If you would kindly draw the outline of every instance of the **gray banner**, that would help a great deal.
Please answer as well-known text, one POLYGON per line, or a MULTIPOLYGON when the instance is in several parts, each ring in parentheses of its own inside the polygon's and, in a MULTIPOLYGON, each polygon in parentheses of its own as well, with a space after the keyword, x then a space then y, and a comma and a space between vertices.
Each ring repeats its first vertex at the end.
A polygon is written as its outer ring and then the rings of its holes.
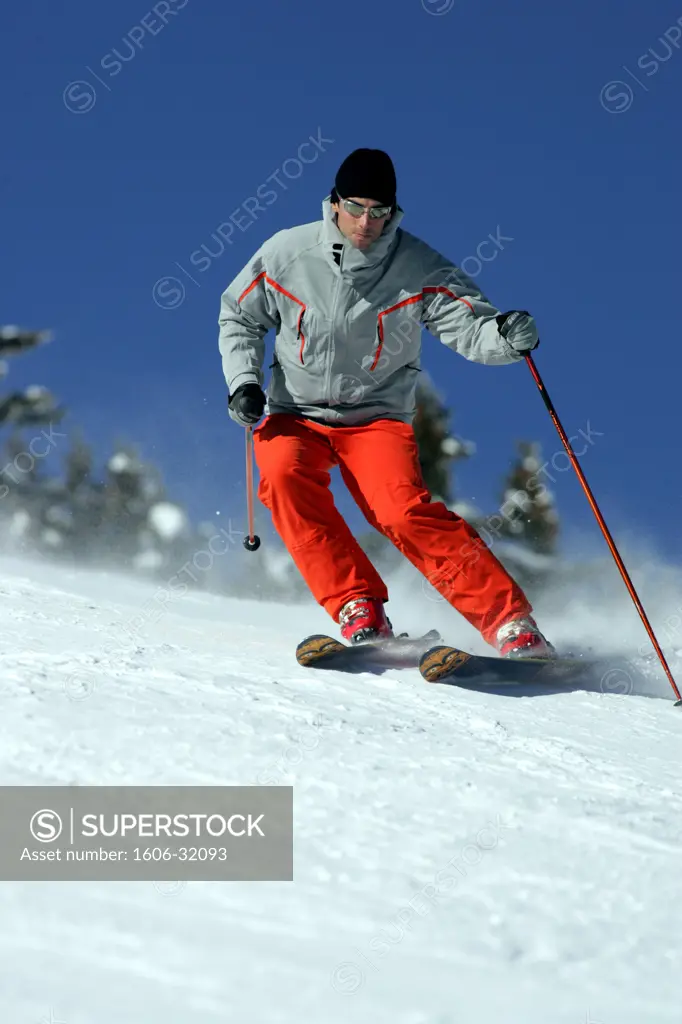
POLYGON ((282 786, 211 787, 207 786, 8 786, 0 787, 0 881, 86 880, 123 881, 152 880, 164 882, 182 880, 293 881, 293 787, 282 786))

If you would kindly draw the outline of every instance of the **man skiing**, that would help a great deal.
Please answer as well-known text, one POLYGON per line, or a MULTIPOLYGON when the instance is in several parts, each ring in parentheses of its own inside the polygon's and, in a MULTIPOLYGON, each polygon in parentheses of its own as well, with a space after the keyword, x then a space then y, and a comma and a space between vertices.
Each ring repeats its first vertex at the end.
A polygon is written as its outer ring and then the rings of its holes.
POLYGON ((516 362, 539 343, 535 320, 526 310, 502 313, 491 305, 468 276, 425 243, 400 227, 403 211, 397 203, 395 169, 389 156, 379 149, 357 149, 340 164, 330 196, 324 200, 322 220, 281 230, 265 242, 221 297, 219 345, 229 393, 229 417, 246 428, 265 420, 254 430, 254 452, 260 475, 258 497, 271 513, 274 526, 315 599, 339 625, 342 637, 352 643, 394 635, 383 605, 389 600, 386 585, 341 517, 329 488, 331 467, 338 465, 344 482, 370 524, 391 541, 431 584, 503 656, 555 657, 554 649, 537 628, 528 599, 471 525, 431 497, 423 482, 412 424, 423 327, 454 352, 476 362, 498 365, 516 362), (267 399, 261 388, 267 330, 277 332, 267 399))

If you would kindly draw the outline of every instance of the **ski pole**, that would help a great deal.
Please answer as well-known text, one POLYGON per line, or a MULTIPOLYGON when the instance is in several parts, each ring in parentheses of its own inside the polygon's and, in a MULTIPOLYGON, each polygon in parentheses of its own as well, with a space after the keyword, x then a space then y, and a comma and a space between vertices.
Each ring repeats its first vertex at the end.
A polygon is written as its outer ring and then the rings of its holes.
POLYGON ((586 479, 574 453, 551 400, 531 355, 526 353, 525 358, 551 418, 557 430, 607 543, 658 656, 667 677, 677 698, 675 706, 682 705, 682 697, 640 600, 586 479))
POLYGON ((250 426, 246 428, 246 481, 247 503, 248 534, 243 543, 245 548, 250 551, 254 551, 258 549, 260 545, 260 538, 255 534, 254 519, 254 490, 253 467, 253 428, 250 426))

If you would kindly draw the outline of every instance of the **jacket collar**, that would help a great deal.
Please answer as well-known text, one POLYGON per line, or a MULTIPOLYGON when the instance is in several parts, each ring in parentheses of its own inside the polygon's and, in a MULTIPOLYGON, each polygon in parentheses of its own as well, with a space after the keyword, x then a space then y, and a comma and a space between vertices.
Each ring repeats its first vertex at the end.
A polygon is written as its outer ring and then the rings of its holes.
POLYGON ((323 222, 322 229, 325 253, 332 262, 340 267, 342 273, 359 274, 370 271, 380 266, 392 252, 398 242, 397 233, 399 225, 404 215, 404 211, 399 206, 379 238, 366 250, 359 250, 348 241, 336 225, 336 216, 329 195, 322 203, 323 222), (334 257, 335 252, 340 253, 340 263, 334 257))

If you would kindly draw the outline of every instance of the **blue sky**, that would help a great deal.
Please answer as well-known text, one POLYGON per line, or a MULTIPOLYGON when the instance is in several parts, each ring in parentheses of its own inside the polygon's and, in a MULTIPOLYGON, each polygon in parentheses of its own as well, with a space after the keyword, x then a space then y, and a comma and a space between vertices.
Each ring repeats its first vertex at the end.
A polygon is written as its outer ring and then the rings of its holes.
MULTIPOLYGON (((678 313, 681 292, 679 99, 682 87, 682 5, 662 0, 654 5, 577 0, 570 5, 494 0, 377 0, 372 3, 226 4, 211 0, 120 0, 112 5, 27 0, 3 11, 1 215, 0 322, 54 328, 54 343, 11 364, 10 384, 44 383, 53 389, 103 457, 119 435, 137 441, 143 454, 161 465, 171 494, 188 505, 195 518, 243 514, 243 432, 225 415, 226 391, 216 344, 220 293, 266 237, 282 228, 316 219, 340 161, 357 145, 386 148, 396 163, 405 227, 472 272, 485 293, 502 309, 529 308, 539 321, 542 343, 535 359, 568 433, 592 432, 582 466, 616 538, 640 537, 669 559, 680 558, 679 380, 682 327, 678 313), (250 213, 244 203, 260 189, 264 209, 250 213), (306 165, 296 163, 300 146, 313 136, 306 165), (492 235, 502 240, 496 251, 479 245, 492 235), (224 224, 222 253, 211 235, 224 224), (480 264, 476 252, 497 256, 480 264), (204 244, 216 255, 199 259, 204 244)), ((454 355, 425 333, 423 360, 453 410, 452 431, 477 443, 477 456, 456 471, 457 495, 493 513, 517 437, 541 441, 548 461, 562 448, 526 366, 480 367, 454 355)), ((559 456, 553 483, 569 549, 607 550, 574 475, 559 456)), ((339 502, 355 527, 363 524, 338 486, 339 502)))

